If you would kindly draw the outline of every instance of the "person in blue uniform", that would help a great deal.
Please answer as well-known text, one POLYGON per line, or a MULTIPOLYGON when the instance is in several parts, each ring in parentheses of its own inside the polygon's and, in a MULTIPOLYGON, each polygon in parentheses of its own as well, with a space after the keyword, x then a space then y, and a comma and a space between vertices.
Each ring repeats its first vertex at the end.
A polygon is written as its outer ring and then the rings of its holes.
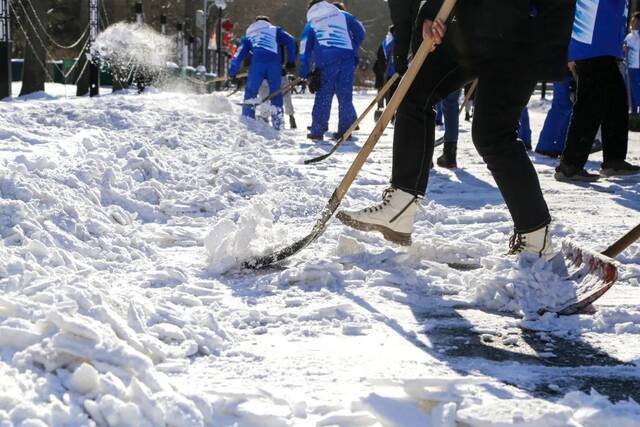
MULTIPOLYGON (((375 88, 378 90, 382 89, 386 83, 395 73, 395 68, 393 58, 393 47, 395 43, 394 34, 394 26, 390 25, 386 37, 379 46, 377 53, 377 58, 373 68, 376 77, 375 84, 375 88)), ((386 101, 388 103, 393 95, 398 85, 397 81, 387 92, 384 98, 379 101, 377 110, 374 115, 376 122, 381 115, 386 101)))
POLYGON ((560 165, 556 169, 555 178, 560 181, 594 181, 603 176, 611 176, 635 174, 640 172, 640 167, 630 164, 626 160, 628 145, 628 131, 629 123, 627 94, 624 79, 617 62, 623 57, 623 43, 626 31, 626 16, 627 0, 578 0, 569 50, 569 60, 574 61, 577 78, 577 94, 567 138, 560 165), (602 126, 603 161, 599 175, 587 172, 584 168, 599 126, 602 126))
POLYGON ((553 98, 550 110, 547 115, 535 149, 536 153, 555 158, 559 157, 564 149, 572 112, 573 106, 571 99, 571 88, 576 84, 571 74, 568 69, 564 80, 553 82, 553 98))
POLYGON ((355 69, 359 61, 358 53, 365 36, 365 29, 355 17, 347 12, 324 0, 311 0, 307 14, 307 23, 303 31, 300 48, 300 76, 307 79, 312 73, 311 64, 315 62, 313 73, 314 87, 318 85, 312 114, 312 123, 309 138, 315 140, 322 139, 328 127, 333 96, 337 95, 339 106, 339 120, 336 138, 344 134, 357 118, 352 98, 355 69))
MULTIPOLYGON (((244 96, 245 102, 255 99, 264 80, 268 81, 270 93, 277 92, 281 88, 282 76, 282 67, 281 62, 283 45, 286 51, 286 69, 295 71, 296 40, 281 28, 273 25, 267 16, 258 16, 253 24, 247 28, 246 35, 241 39, 240 46, 229 67, 229 76, 234 79, 246 57, 251 54, 252 58, 244 96)), ((274 108, 272 114, 272 126, 279 131, 283 125, 283 97, 281 94, 272 98, 271 103, 274 108)), ((255 118, 255 107, 244 106, 242 112, 243 116, 255 118)))

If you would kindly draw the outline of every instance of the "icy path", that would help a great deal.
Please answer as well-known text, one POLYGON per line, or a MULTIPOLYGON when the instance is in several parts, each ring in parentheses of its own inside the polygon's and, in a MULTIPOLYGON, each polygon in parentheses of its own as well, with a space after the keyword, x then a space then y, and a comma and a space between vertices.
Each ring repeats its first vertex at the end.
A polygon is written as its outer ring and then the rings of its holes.
MULTIPOLYGON (((307 232, 374 123, 367 119, 356 143, 349 143, 331 159, 317 166, 302 166, 302 160, 330 148, 328 143, 316 148, 304 139, 312 99, 297 96, 299 130, 278 135, 259 123, 243 124, 224 96, 151 95, 109 95, 98 99, 48 99, 0 104, 0 361, 0 421, 42 420, 46 424, 154 425, 271 426, 290 425, 397 426, 526 424, 531 425, 640 425, 640 406, 625 399, 640 400, 640 245, 634 245, 618 258, 624 265, 621 282, 598 305, 597 315, 525 322, 497 310, 519 311, 518 284, 531 280, 530 271, 517 275, 511 262, 499 260, 510 234, 510 221, 493 181, 472 146, 467 123, 460 139, 459 171, 433 170, 429 199, 420 215, 413 247, 408 251, 387 244, 377 235, 351 231, 334 221, 320 240, 282 267, 257 272, 237 271, 238 258, 289 242, 307 232), (445 262, 482 261, 489 268, 463 274, 446 266, 445 262)), ((600 250, 637 223, 640 209, 640 178, 608 180, 586 188, 553 181, 553 161, 535 158, 555 221, 555 233, 600 250)), ((389 129, 344 202, 349 207, 377 201, 389 177, 392 133, 389 129)), ((544 106, 533 101, 532 122, 535 140, 541 126, 544 106)), ((631 160, 640 163, 640 137, 632 133, 631 160)), ((372 94, 357 95, 357 108, 362 111, 372 94)))

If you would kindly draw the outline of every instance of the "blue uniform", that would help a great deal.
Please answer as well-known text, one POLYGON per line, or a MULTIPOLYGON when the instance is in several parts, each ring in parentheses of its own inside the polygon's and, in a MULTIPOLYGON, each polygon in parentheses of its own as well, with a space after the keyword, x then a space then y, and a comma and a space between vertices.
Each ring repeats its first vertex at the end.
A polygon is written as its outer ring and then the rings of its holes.
POLYGON ((358 54, 360 46, 364 39, 365 31, 361 23, 352 15, 339 9, 326 1, 321 1, 310 8, 307 14, 307 23, 303 31, 300 50, 300 58, 301 64, 300 75, 306 78, 311 71, 312 59, 315 63, 315 67, 320 70, 321 80, 321 86, 316 95, 313 109, 311 135, 323 135, 327 130, 333 96, 337 96, 339 104, 339 117, 338 134, 344 133, 357 118, 352 98, 354 75, 354 71, 359 61, 358 54))
MULTIPOLYGON (((245 101, 255 99, 264 80, 269 83, 269 90, 273 93, 281 88, 282 70, 281 60, 283 52, 281 45, 285 48, 288 61, 293 62, 296 52, 296 40, 281 28, 261 20, 254 23, 248 28, 246 34, 241 40, 240 46, 229 67, 229 75, 234 78, 246 57, 251 53, 252 59, 244 97, 245 101)), ((271 100, 271 104, 275 107, 272 113, 272 124, 274 128, 281 129, 283 120, 283 95, 278 95, 271 100)), ((243 116, 255 118, 255 108, 243 107, 243 116)))
POLYGON ((574 61, 604 56, 611 56, 622 59, 623 54, 623 43, 625 36, 627 0, 578 0, 577 2, 572 37, 569 47, 569 60, 574 61))
POLYGON ((563 81, 554 82, 553 91, 553 98, 551 108, 547 115, 535 151, 551 155, 561 155, 564 149, 571 117, 573 106, 571 99, 571 77, 567 76, 563 81))
POLYGON ((527 106, 522 111, 519 122, 518 135, 518 140, 522 142, 529 151, 531 148, 532 134, 530 126, 530 120, 527 106))

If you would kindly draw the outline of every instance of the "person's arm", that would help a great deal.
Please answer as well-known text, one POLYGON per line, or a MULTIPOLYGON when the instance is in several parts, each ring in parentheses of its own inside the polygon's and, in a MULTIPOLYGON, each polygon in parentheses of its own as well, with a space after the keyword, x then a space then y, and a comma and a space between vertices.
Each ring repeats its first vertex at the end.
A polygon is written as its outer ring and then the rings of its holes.
POLYGON ((279 27, 277 34, 277 40, 279 45, 285 47, 286 55, 286 64, 287 68, 291 68, 291 63, 295 68, 296 56, 296 41, 294 37, 287 32, 280 28, 279 27))
POLYGON ((347 13, 347 22, 349 30, 352 40, 354 51, 357 54, 365 38, 366 31, 362 23, 352 15, 347 13))
POLYGON ((394 33, 395 41, 394 56, 396 68, 400 74, 404 74, 407 68, 409 54, 411 45, 412 35, 415 28, 418 9, 419 4, 419 0, 388 0, 392 23, 394 24, 394 33))
POLYGON ((306 78, 310 72, 311 63, 315 41, 315 33, 310 24, 307 24, 304 29, 301 39, 300 48, 300 77, 306 78))
POLYGON ((241 40, 240 46, 237 51, 229 66, 229 77, 234 78, 241 67, 243 62, 251 50, 251 42, 247 37, 243 37, 241 40))
POLYGON ((382 43, 378 49, 377 54, 377 58, 374 64, 373 70, 375 75, 375 88, 380 89, 384 84, 384 75, 387 68, 387 60, 384 49, 382 43))

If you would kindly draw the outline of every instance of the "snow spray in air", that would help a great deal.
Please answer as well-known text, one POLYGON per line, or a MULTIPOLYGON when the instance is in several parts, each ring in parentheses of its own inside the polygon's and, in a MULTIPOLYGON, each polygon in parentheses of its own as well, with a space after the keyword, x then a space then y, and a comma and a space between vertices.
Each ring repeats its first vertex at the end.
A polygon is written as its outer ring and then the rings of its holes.
POLYGON ((91 50, 91 56, 96 57, 111 66, 114 78, 114 83, 126 87, 134 79, 144 78, 148 82, 154 82, 159 80, 166 74, 167 64, 174 56, 174 44, 172 39, 157 32, 148 26, 135 23, 120 22, 109 27, 98 36, 91 50))

